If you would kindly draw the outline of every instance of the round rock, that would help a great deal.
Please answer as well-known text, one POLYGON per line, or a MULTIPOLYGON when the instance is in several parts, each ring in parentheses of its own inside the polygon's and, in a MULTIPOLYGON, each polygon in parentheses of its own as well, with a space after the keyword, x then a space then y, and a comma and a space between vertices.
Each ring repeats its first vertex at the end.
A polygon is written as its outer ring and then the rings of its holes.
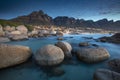
POLYGON ((109 52, 104 48, 98 47, 100 48, 82 48, 78 49, 77 54, 78 58, 83 61, 89 63, 93 63, 105 60, 109 58, 110 56, 109 52))
POLYGON ((64 54, 62 50, 58 47, 53 45, 47 45, 43 47, 38 50, 35 55, 35 59, 39 65, 46 66, 51 66, 59 64, 64 60, 64 54))
POLYGON ((64 53, 66 58, 71 58, 72 57, 71 50, 72 52, 72 48, 71 45, 67 42, 64 41, 60 42, 56 42, 58 43, 54 44, 62 49, 64 53))
POLYGON ((11 45, 4 44, 0 44, 0 68, 4 68, 12 66, 25 62, 31 55, 31 53, 32 53, 30 48, 25 46, 11 45))

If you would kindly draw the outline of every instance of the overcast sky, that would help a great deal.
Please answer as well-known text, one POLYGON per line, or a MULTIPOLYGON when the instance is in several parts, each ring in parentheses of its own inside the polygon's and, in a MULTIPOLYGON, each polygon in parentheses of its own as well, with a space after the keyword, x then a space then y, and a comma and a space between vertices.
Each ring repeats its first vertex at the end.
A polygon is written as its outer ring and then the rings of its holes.
POLYGON ((54 18, 57 16, 67 16, 81 19, 82 18, 86 20, 87 20, 91 19, 96 21, 97 20, 104 18, 116 20, 120 20, 120 0, 0 0, 0 19, 10 19, 18 16, 25 15, 26 15, 32 12, 33 11, 43 10, 46 13, 50 16, 54 18))

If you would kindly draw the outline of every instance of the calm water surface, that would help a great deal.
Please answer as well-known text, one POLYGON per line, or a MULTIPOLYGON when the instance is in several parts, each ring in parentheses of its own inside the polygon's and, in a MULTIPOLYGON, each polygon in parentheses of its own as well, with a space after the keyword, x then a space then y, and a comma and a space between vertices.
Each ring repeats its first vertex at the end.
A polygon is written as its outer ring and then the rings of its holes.
MULTIPOLYGON (((60 65, 53 68, 53 67, 44 68, 37 65, 35 63, 33 59, 28 61, 28 62, 21 64, 20 65, 5 69, 0 70, 0 80, 93 80, 93 73, 94 73, 96 69, 101 68, 108 68, 106 62, 109 60, 105 61, 95 64, 87 64, 78 60, 74 55, 72 59, 73 60, 65 61, 60 65), (58 75, 56 73, 57 71, 58 75)), ((111 56, 112 57, 108 60, 115 58, 119 58, 120 56, 120 51, 119 53, 120 47, 120 45, 118 44, 106 43, 96 42, 95 40, 91 39, 86 39, 82 37, 94 37, 92 38, 96 39, 103 36, 112 36, 108 34, 82 34, 80 35, 65 35, 64 38, 65 40, 63 41, 68 41, 72 46, 74 48, 78 47, 78 43, 87 41, 88 42, 92 44, 96 44, 107 49, 109 52, 111 56), (72 37, 74 38, 69 38, 72 37)), ((13 44, 29 46, 33 51, 33 55, 36 51, 36 50, 45 45, 49 44, 53 44, 57 42, 57 37, 48 37, 46 38, 42 38, 34 39, 32 38, 26 41, 19 41, 11 42, 8 44, 13 44)))

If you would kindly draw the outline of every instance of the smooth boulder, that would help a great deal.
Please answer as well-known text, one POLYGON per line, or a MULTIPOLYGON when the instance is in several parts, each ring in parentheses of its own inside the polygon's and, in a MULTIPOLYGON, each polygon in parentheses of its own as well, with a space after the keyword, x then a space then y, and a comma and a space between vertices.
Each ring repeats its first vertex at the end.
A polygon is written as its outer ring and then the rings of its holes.
POLYGON ((24 35, 15 35, 10 38, 12 41, 26 40, 28 40, 28 36, 24 35))
POLYGON ((55 44, 55 45, 62 49, 64 53, 66 58, 71 58, 72 57, 71 50, 72 52, 72 47, 71 46, 68 42, 62 41, 60 41, 55 44))
POLYGON ((94 74, 94 80, 120 80, 120 74, 116 72, 105 69, 98 69, 94 74))
POLYGON ((0 69, 3 68, 11 67, 12 66, 23 63, 24 62, 27 60, 29 59, 27 58, 30 58, 32 52, 30 48, 25 46, 13 45, 4 44, 0 44, 0 69))
POLYGON ((28 30, 24 25, 20 25, 15 28, 23 34, 27 34, 28 30))
POLYGON ((35 59, 38 64, 44 66, 52 66, 60 64, 64 59, 64 54, 62 50, 58 47, 53 45, 47 45, 43 47, 38 50, 35 55, 35 59))
POLYGON ((5 37, 0 37, 0 43, 7 42, 11 41, 10 40, 9 38, 5 37))
POLYGON ((109 52, 104 48, 98 47, 100 48, 79 48, 77 52, 77 55, 79 59, 85 62, 89 63, 93 63, 105 60, 109 58, 110 56, 109 52))

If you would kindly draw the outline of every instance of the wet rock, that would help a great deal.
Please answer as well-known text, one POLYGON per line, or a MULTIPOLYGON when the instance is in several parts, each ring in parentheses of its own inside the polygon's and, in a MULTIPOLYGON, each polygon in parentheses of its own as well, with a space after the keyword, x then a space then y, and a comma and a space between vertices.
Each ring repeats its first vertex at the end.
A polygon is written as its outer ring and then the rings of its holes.
POLYGON ((116 43, 120 43, 120 33, 117 33, 112 36, 110 37, 102 37, 98 39, 102 42, 107 42, 116 43))
POLYGON ((87 42, 83 42, 79 43, 80 48, 82 45, 84 47, 85 46, 89 46, 91 45, 87 42))
POLYGON ((109 39, 109 37, 102 37, 98 39, 102 42, 107 42, 109 39))
POLYGON ((62 37, 58 37, 57 40, 64 40, 64 38, 62 37))
POLYGON ((28 60, 29 57, 30 59, 31 53, 32 53, 30 48, 25 46, 14 45, 0 44, 0 68, 4 68, 12 66, 25 62, 27 60, 28 60))
POLYGON ((105 69, 98 69, 94 74, 94 80, 120 80, 120 74, 116 72, 105 69))
POLYGON ((117 72, 119 72, 120 74, 120 59, 112 59, 114 60, 110 60, 108 63, 108 64, 111 68, 117 72))
POLYGON ((112 36, 111 37, 110 43, 111 42, 116 43, 120 43, 120 33, 117 33, 112 36))
POLYGON ((92 44, 92 46, 97 47, 98 47, 100 46, 96 44, 92 44))
POLYGON ((98 47, 100 48, 79 48, 78 52, 77 50, 77 55, 79 59, 85 62, 89 63, 93 63, 102 61, 108 59, 110 56, 109 52, 104 48, 98 47))
POLYGON ((63 32, 61 31, 57 31, 56 34, 58 36, 63 36, 63 32))
POLYGON ((71 58, 72 56, 72 55, 71 53, 72 49, 71 45, 67 42, 64 41, 60 42, 60 41, 55 44, 55 45, 62 49, 65 55, 65 58, 71 58))
POLYGON ((47 45, 43 47, 38 50, 35 55, 35 59, 39 65, 46 66, 51 66, 59 64, 64 60, 64 54, 62 50, 58 47, 53 45, 47 45))

